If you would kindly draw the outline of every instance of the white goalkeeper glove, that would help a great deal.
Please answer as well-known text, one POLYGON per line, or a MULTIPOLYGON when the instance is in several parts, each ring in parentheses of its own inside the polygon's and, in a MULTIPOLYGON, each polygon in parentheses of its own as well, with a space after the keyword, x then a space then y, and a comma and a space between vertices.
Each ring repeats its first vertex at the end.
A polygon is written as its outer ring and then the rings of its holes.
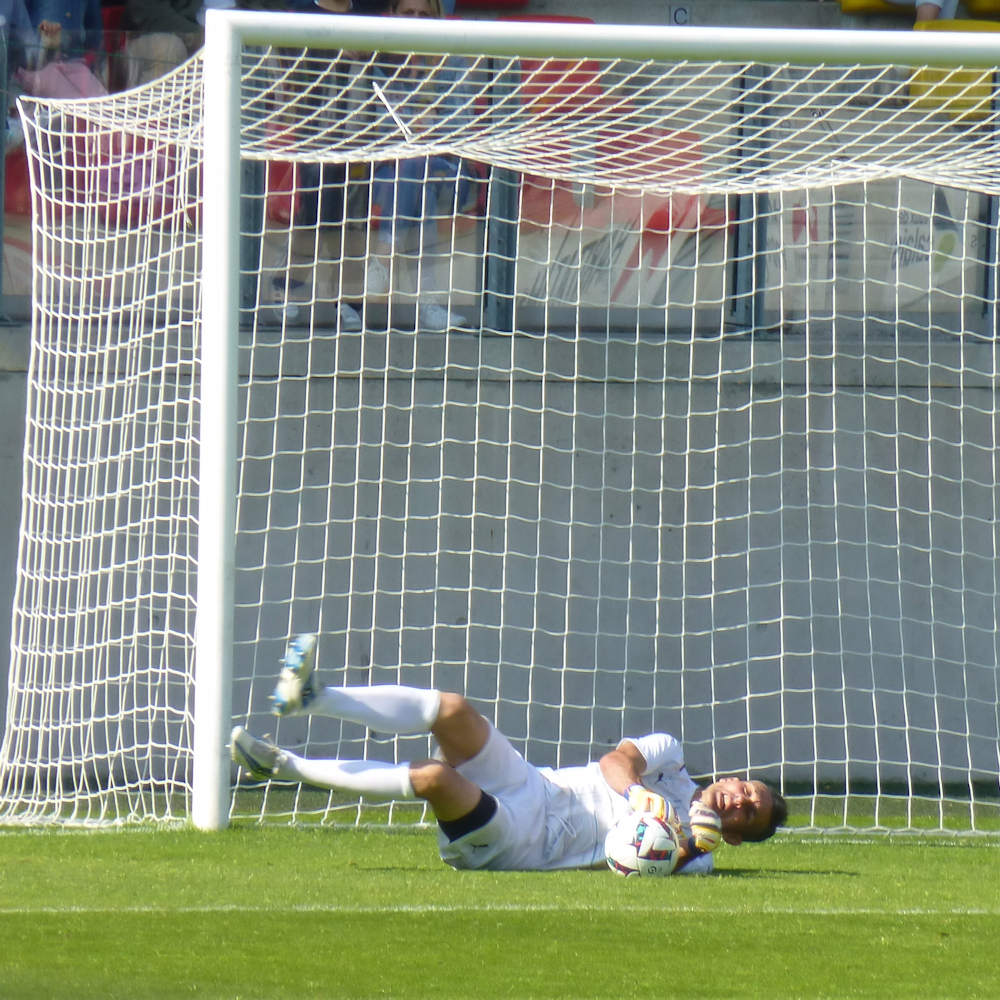
POLYGON ((633 784, 626 789, 625 796, 631 809, 635 812, 648 812, 660 819, 665 819, 667 815, 667 804, 664 798, 659 794, 649 790, 640 784, 633 784))
POLYGON ((720 844, 722 840, 721 820, 718 814, 706 805, 696 801, 691 804, 689 812, 691 833, 691 840, 695 849, 701 853, 709 853, 715 850, 720 844))

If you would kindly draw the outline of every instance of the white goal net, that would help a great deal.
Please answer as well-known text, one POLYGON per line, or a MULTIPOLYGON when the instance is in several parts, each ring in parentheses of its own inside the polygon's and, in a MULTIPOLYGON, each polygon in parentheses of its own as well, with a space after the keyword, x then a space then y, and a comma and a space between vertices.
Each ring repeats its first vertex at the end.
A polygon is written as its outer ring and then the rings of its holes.
MULTIPOLYGON (((202 347, 228 335, 202 318, 203 286, 203 63, 197 59, 143 89, 81 102, 21 100, 34 190, 34 321, 18 583, 0 777, 0 822, 104 823, 185 819, 191 806, 198 613, 233 619, 231 720, 310 755, 412 760, 430 753, 427 738, 396 738, 325 719, 271 719, 267 701, 289 635, 320 632, 320 669, 326 684, 412 683, 466 693, 536 764, 582 764, 628 736, 667 730, 682 740, 694 776, 753 773, 787 792, 796 826, 998 832, 997 465, 997 86, 984 47, 943 37, 897 35, 898 56, 844 58, 852 36, 800 32, 805 55, 690 56, 610 57, 604 28, 427 24, 394 27, 360 18, 240 15, 258 34, 241 49, 239 297, 235 566, 228 610, 199 593, 200 499, 218 472, 202 455, 202 407, 220 387, 201 378, 202 347), (262 46, 263 24, 285 33, 262 46)), ((232 773, 231 817, 288 821, 413 822, 421 809, 241 778, 232 773)), ((722 33, 635 29, 635 40, 722 40, 722 33)))

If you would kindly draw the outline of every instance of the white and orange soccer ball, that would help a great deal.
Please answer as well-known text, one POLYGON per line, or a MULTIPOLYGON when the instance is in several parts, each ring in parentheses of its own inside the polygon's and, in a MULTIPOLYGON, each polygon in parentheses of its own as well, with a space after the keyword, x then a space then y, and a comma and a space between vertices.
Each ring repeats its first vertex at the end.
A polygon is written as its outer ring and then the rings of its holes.
POLYGON ((673 873, 678 864, 682 832, 674 810, 668 804, 668 814, 663 820, 648 812, 634 812, 617 822, 607 834, 605 842, 605 853, 608 865, 614 871, 624 876, 664 877, 673 873))

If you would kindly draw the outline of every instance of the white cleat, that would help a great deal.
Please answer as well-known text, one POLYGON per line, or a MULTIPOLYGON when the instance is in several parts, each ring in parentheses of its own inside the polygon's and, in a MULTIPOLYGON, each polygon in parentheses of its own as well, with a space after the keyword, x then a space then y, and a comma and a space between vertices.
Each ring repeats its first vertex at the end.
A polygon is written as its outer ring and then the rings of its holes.
POLYGON ((231 731, 231 759, 252 778, 259 781, 269 780, 275 776, 286 754, 282 750, 268 741, 259 739, 251 735, 245 728, 238 726, 231 731))
POLYGON ((432 303, 422 303, 418 305, 417 318, 417 331, 442 333, 454 328, 463 328, 469 326, 466 317, 443 306, 432 303))
POLYGON ((363 328, 361 316, 353 306, 346 302, 341 302, 337 305, 339 328, 341 332, 360 332, 363 328))
POLYGON ((377 258, 369 258, 366 276, 366 292, 370 295, 381 296, 389 293, 391 286, 391 277, 388 268, 377 258))
POLYGON ((280 716, 294 715, 303 711, 314 698, 318 690, 315 668, 316 653, 318 638, 315 634, 306 633, 295 637, 288 644, 278 680, 271 696, 273 714, 280 716))

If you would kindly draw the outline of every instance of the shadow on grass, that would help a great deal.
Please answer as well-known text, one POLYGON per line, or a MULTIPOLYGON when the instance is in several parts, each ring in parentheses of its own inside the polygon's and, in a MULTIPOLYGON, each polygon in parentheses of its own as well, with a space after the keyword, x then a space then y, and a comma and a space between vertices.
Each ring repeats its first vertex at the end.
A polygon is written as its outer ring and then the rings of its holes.
POLYGON ((347 863, 343 866, 360 872, 403 872, 407 873, 422 872, 432 872, 447 871, 443 864, 431 864, 419 866, 413 864, 383 865, 367 864, 353 861, 347 863))
POLYGON ((709 877, 730 878, 765 879, 785 878, 793 876, 832 877, 861 878, 863 873, 853 871, 837 870, 793 869, 723 869, 712 872, 709 877))

